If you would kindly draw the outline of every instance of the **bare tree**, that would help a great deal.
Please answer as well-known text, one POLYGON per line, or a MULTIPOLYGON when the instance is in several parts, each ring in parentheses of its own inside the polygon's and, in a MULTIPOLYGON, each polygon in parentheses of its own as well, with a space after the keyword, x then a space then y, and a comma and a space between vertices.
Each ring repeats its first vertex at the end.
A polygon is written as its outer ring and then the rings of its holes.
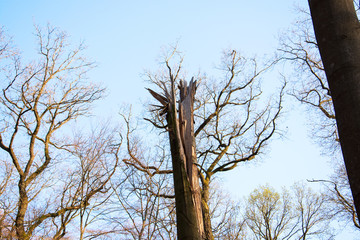
POLYGON ((115 180, 113 184, 113 189, 115 194, 112 198, 111 206, 108 211, 112 213, 107 217, 109 222, 113 225, 114 233, 117 239, 154 239, 176 239, 175 210, 174 205, 173 196, 164 196, 159 193, 166 188, 167 181, 160 178, 150 176, 142 173, 130 166, 125 166, 124 171, 126 178, 119 182, 115 180))
POLYGON ((327 190, 323 193, 326 197, 329 204, 328 207, 328 213, 329 217, 338 219, 346 223, 346 224, 351 223, 358 229, 360 229, 359 219, 358 219, 355 208, 350 188, 349 187, 348 179, 345 168, 344 164, 340 163, 339 162, 338 166, 330 180, 312 180, 309 182, 319 182, 323 184, 327 190))
POLYGON ((245 219, 243 218, 241 210, 242 210, 240 203, 235 202, 230 195, 226 193, 216 184, 212 184, 211 187, 209 201, 210 216, 211 220, 214 239, 225 240, 235 240, 246 239, 246 235, 247 236, 245 219))
POLYGON ((297 217, 298 229, 298 234, 296 238, 299 239, 305 240, 313 237, 317 238, 320 236, 326 236, 331 239, 332 235, 331 228, 327 225, 332 219, 331 215, 327 212, 328 200, 325 194, 321 192, 319 193, 314 192, 313 190, 302 183, 297 183, 292 188, 294 205, 295 209, 295 213, 297 217))
MULTIPOLYGON (((112 192, 110 185, 110 180, 118 168, 119 162, 119 152, 122 138, 117 139, 115 132, 117 131, 108 127, 108 126, 101 127, 90 134, 83 135, 77 132, 73 145, 66 149, 75 157, 73 164, 73 169, 63 176, 65 185, 62 190, 61 202, 62 208, 68 208, 68 211, 64 212, 56 225, 59 226, 55 235, 61 238, 66 232, 67 224, 71 222, 76 216, 79 221, 79 239, 83 239, 88 238, 94 235, 99 236, 108 233, 106 229, 95 228, 101 215, 104 214, 103 207, 108 200, 112 192), (80 204, 80 207, 75 207, 80 204), (95 197, 97 195, 101 196, 95 197)), ((51 221, 55 222, 55 218, 51 221)))
MULTIPOLYGON (((3 60, 8 58, 15 54, 16 51, 15 50, 12 45, 11 39, 7 36, 3 28, 0 25, 0 60, 3 60)), ((3 65, 0 69, 3 70, 3 65)))
MULTIPOLYGON (((14 183, 13 171, 14 169, 12 164, 7 161, 5 156, 0 155, 0 179, 1 177, 0 186, 0 237, 6 239, 15 238, 15 232, 12 215, 14 212, 16 207, 16 203, 12 200, 13 194, 11 188, 14 183)), ((0 26, 0 78, 4 78, 6 75, 6 69, 11 59, 14 55, 16 51, 12 45, 11 39, 7 36, 4 30, 0 26)))
POLYGON ((10 164, 5 161, 1 161, 1 169, 2 169, 0 178, 2 179, 0 183, 0 237, 6 239, 10 239, 15 237, 14 225, 13 223, 12 214, 14 213, 16 206, 11 198, 12 195, 10 191, 10 187, 14 185, 14 181, 12 177, 13 168, 10 164))
POLYGON ((316 136, 322 146, 328 152, 335 153, 339 148, 339 140, 332 100, 324 69, 319 52, 318 46, 313 32, 310 15, 304 10, 299 10, 302 17, 293 25, 293 29, 282 36, 280 40, 281 44, 279 49, 282 53, 281 57, 294 65, 294 76, 296 80, 294 82, 294 90, 291 94, 302 103, 306 104, 314 114, 312 118, 313 127, 312 136, 316 136))
POLYGON ((204 98, 199 100, 199 109, 196 113, 198 125, 195 134, 198 140, 197 145, 198 159, 200 170, 200 177, 202 185, 202 191, 204 218, 209 230, 211 229, 209 211, 207 204, 209 200, 209 188, 211 180, 215 174, 231 170, 238 166, 239 163, 248 161, 253 159, 260 154, 269 141, 275 134, 277 127, 276 123, 280 113, 282 101, 282 92, 284 85, 279 94, 279 99, 277 103, 273 102, 263 102, 264 107, 260 107, 260 103, 262 91, 258 81, 261 76, 271 65, 258 69, 258 63, 253 59, 247 59, 239 55, 236 51, 225 53, 223 68, 225 79, 219 83, 210 83, 205 88, 204 98))
POLYGON ((36 35, 39 41, 38 52, 39 59, 27 65, 23 66, 19 55, 12 57, 13 62, 7 70, 6 77, 2 82, 2 94, 0 98, 1 124, 0 146, 4 154, 14 167, 14 176, 17 183, 17 190, 14 194, 17 198, 17 207, 14 219, 16 234, 18 239, 29 239, 33 236, 45 236, 55 234, 55 239, 65 236, 65 225, 82 211, 82 217, 95 196, 107 193, 106 185, 116 166, 119 142, 114 139, 110 140, 103 139, 98 136, 89 138, 92 142, 73 142, 63 134, 71 128, 66 128, 67 123, 89 113, 91 103, 101 98, 104 92, 102 88, 89 82, 86 78, 86 73, 95 66, 81 55, 84 48, 82 44, 73 50, 69 50, 69 45, 66 40, 66 34, 55 28, 48 27, 44 33, 40 28, 36 28, 36 35), (113 164, 108 165, 110 156, 113 164))
MULTIPOLYGON (((283 54, 281 57, 291 62, 294 66, 296 81, 292 95, 296 97, 301 102, 309 106, 309 110, 313 111, 314 115, 311 117, 313 125, 312 135, 317 137, 321 146, 324 150, 324 153, 333 156, 337 156, 340 149, 340 145, 332 99, 326 76, 313 30, 310 14, 304 10, 300 10, 301 15, 301 19, 296 22, 293 31, 289 34, 285 34, 281 40, 281 46, 280 50, 283 54)), ((351 194, 349 195, 350 189, 345 168, 341 158, 341 162, 335 160, 334 167, 334 174, 330 180, 314 180, 314 182, 319 181, 325 184, 328 189, 327 196, 333 204, 333 209, 329 210, 335 215, 338 215, 341 219, 347 222, 353 222, 355 227, 359 226, 355 211, 354 203, 351 194)))
MULTIPOLYGON (((200 78, 196 81, 191 81, 188 87, 183 80, 185 77, 182 73, 182 59, 175 48, 169 56, 165 56, 165 71, 158 74, 147 73, 149 80, 159 88, 160 92, 150 91, 158 102, 151 111, 152 115, 146 119, 157 128, 172 132, 172 126, 166 117, 169 110, 168 102, 179 103, 179 126, 189 126, 194 129, 193 134, 194 140, 190 138, 181 138, 183 143, 193 145, 187 149, 195 148, 196 156, 188 157, 182 161, 175 161, 173 156, 173 170, 175 171, 174 164, 181 162, 186 165, 183 169, 188 172, 184 175, 194 183, 199 178, 201 183, 201 209, 206 239, 213 239, 210 211, 208 204, 210 184, 214 174, 234 169, 239 163, 251 160, 261 153, 263 149, 276 132, 276 122, 280 114, 282 99, 282 89, 278 102, 267 102, 260 97, 262 93, 259 82, 260 75, 271 67, 273 63, 259 69, 258 64, 254 59, 247 59, 241 56, 235 51, 230 51, 225 53, 222 67, 223 79, 213 81, 200 78), (188 94, 194 95, 196 90, 199 94, 195 95, 194 104, 194 120, 185 120, 181 120, 182 109, 191 112, 191 108, 186 108, 181 105, 188 94), (178 85, 180 90, 180 97, 169 99, 176 91, 178 85), (190 126, 194 121, 194 126, 190 126)), ((127 162, 141 171, 153 174, 163 173, 172 174, 172 170, 160 170, 160 166, 149 166, 137 158, 131 157, 127 162)), ((180 137, 184 131, 180 131, 180 137)), ((184 153, 188 152, 185 147, 184 153)), ((175 185, 179 182, 175 180, 175 185)))
POLYGON ((151 145, 145 143, 136 134, 138 129, 132 123, 131 111, 125 110, 121 114, 127 130, 125 141, 128 153, 123 159, 122 174, 112 180, 112 187, 115 193, 111 199, 111 203, 108 211, 112 214, 107 217, 107 221, 114 226, 116 236, 125 239, 176 239, 176 234, 174 192, 170 179, 172 171, 168 170, 170 163, 166 161, 169 157, 166 149, 167 145, 163 143, 155 144, 153 140, 151 145))

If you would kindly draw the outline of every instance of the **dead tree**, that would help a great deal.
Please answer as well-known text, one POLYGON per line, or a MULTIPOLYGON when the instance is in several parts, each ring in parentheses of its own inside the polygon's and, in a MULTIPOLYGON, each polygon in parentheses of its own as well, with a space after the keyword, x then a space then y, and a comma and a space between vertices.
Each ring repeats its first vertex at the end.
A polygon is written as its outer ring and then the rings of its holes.
MULTIPOLYGON (((272 63, 259 70, 255 59, 244 58, 235 51, 225 52, 223 64, 221 68, 224 77, 216 80, 197 78, 202 84, 197 84, 193 79, 188 86, 182 79, 186 78, 182 74, 182 58, 175 49, 165 60, 166 72, 154 73, 148 73, 149 80, 161 90, 157 92, 148 90, 159 103, 152 106, 150 119, 144 118, 158 129, 165 129, 169 139, 173 170, 165 169, 163 162, 149 163, 144 157, 136 154, 137 149, 128 146, 129 159, 124 159, 125 163, 148 175, 153 176, 157 174, 173 174, 179 235, 190 229, 187 224, 191 224, 187 218, 191 217, 193 226, 199 225, 201 237, 209 240, 214 239, 209 204, 210 185, 215 176, 234 169, 243 162, 250 161, 260 154, 271 138, 276 134, 277 120, 280 114, 282 102, 283 87, 280 92, 278 102, 271 101, 263 102, 259 79, 262 74, 274 64, 272 63), (179 62, 171 66, 170 59, 180 57, 179 62), (255 106, 259 99, 262 107, 255 106), (195 91, 197 92, 195 101, 194 99, 195 91), (201 198, 197 193, 199 188, 201 198), (201 189, 198 182, 201 181, 201 189)), ((129 134, 134 131, 128 129, 129 134)), ((168 196, 169 192, 164 193, 168 196)))
POLYGON ((160 94, 148 89, 152 96, 161 103, 161 115, 166 114, 167 128, 168 130, 173 168, 173 172, 175 195, 178 239, 204 239, 204 228, 201 203, 201 194, 198 171, 196 164, 196 154, 194 128, 194 117, 193 112, 194 98, 196 90, 196 82, 192 79, 188 86, 186 81, 181 81, 179 87, 180 100, 177 109, 176 105, 175 86, 175 81, 170 69, 170 74, 171 86, 170 93, 164 85, 164 93, 160 94))
MULTIPOLYGON (((36 29, 39 45, 38 53, 40 57, 37 62, 32 62, 26 65, 22 65, 18 53, 7 60, 10 65, 6 66, 7 74, 3 82, 0 98, 0 108, 2 121, 0 123, 0 151, 4 159, 12 169, 11 185, 6 185, 6 189, 11 189, 11 200, 15 209, 10 213, 6 212, 13 223, 10 233, 16 232, 16 239, 23 240, 43 238, 55 239, 63 237, 66 233, 66 226, 82 211, 90 208, 95 199, 107 193, 107 186, 119 163, 118 154, 120 145, 114 137, 113 130, 104 129, 98 134, 89 135, 73 139, 64 134, 68 131, 69 122, 89 114, 92 103, 103 97, 104 89, 88 81, 83 81, 86 74, 94 65, 86 60, 82 53, 83 45, 71 50, 67 41, 66 34, 49 26, 43 33, 41 28, 36 29), (106 136, 108 132, 112 133, 106 136)), ((0 204, 4 205, 4 201, 0 198, 0 204)))

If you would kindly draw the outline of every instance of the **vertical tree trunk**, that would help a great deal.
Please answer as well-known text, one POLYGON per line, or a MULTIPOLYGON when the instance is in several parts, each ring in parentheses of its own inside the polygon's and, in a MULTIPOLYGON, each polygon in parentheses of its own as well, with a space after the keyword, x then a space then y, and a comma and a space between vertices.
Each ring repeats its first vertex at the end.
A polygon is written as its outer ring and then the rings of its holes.
POLYGON ((211 221, 210 212, 208 204, 209 200, 210 189, 209 185, 210 181, 209 179, 205 179, 203 182, 202 189, 202 209, 204 225, 204 229, 205 235, 207 240, 213 240, 214 238, 213 234, 212 233, 211 221))
POLYGON ((360 217, 360 24, 355 11, 353 0, 308 0, 315 33, 329 85, 334 106, 341 147, 357 213, 360 217))
POLYGON ((199 177, 198 168, 196 165, 197 161, 196 152, 196 146, 194 130, 194 117, 193 110, 194 100, 196 89, 196 83, 192 79, 187 87, 186 81, 181 81, 179 86, 180 92, 179 115, 180 130, 181 140, 183 144, 185 155, 186 161, 185 165, 187 173, 188 178, 190 183, 190 187, 192 194, 193 201, 195 209, 196 218, 197 218, 200 235, 204 237, 204 223, 203 219, 202 210, 201 189, 199 183, 199 177))
POLYGON ((180 135, 177 129, 177 121, 173 118, 172 114, 168 114, 169 137, 173 168, 173 173, 175 193, 176 214, 177 224, 177 231, 178 239, 191 240, 201 240, 199 229, 197 216, 195 210, 195 206, 193 200, 190 184, 185 167, 185 155, 183 149, 179 140, 180 135))
POLYGON ((28 198, 26 190, 26 186, 24 182, 23 177, 21 177, 18 184, 19 192, 19 197, 18 210, 15 221, 16 234, 18 239, 21 240, 25 240, 30 239, 30 238, 26 232, 25 227, 25 215, 27 210, 28 204, 28 198))
POLYGON ((196 153, 194 129, 194 120, 193 111, 194 97, 196 89, 196 83, 192 79, 188 87, 186 82, 180 81, 180 92, 179 111, 176 107, 177 100, 175 96, 175 89, 173 77, 171 75, 171 95, 165 89, 165 97, 149 89, 147 90, 163 105, 166 112, 170 145, 172 159, 176 210, 178 240, 200 240, 205 238, 201 204, 201 195, 198 171, 196 164, 196 153))

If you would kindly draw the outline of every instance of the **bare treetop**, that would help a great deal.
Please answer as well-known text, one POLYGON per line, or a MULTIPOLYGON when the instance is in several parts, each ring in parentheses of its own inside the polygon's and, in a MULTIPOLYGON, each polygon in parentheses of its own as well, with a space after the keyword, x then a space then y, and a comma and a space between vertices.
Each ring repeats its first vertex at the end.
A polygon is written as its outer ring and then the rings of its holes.
POLYGON ((104 89, 86 80, 86 73, 94 67, 94 63, 87 61, 81 53, 84 49, 83 44, 73 49, 69 49, 65 33, 48 26, 45 31, 37 27, 36 34, 38 41, 38 57, 35 61, 25 65, 21 61, 20 55, 12 55, 7 57, 11 64, 7 65, 7 77, 0 98, 0 109, 3 120, 0 126, 0 147, 8 157, 15 170, 18 194, 16 204, 17 212, 12 214, 15 223, 11 231, 16 233, 18 239, 30 239, 40 228, 57 239, 65 234, 66 225, 74 218, 76 212, 87 207, 91 198, 106 192, 104 187, 115 170, 118 162, 117 155, 120 146, 114 138, 102 139, 91 137, 96 143, 96 150, 90 145, 83 145, 68 138, 61 138, 67 123, 81 116, 88 114, 92 103, 104 96, 104 89), (72 168, 66 168, 64 173, 61 164, 65 158, 72 159, 80 158, 82 171, 77 172, 75 164, 72 168), (46 230, 42 228, 44 223, 49 221, 50 217, 54 224, 46 230), (58 190, 59 195, 46 195, 50 188, 58 190), (84 178, 76 191, 74 184, 80 178, 84 178), (116 164, 103 165, 110 157, 116 164), (42 196, 46 206, 36 204, 42 196), (67 180, 55 181, 68 173, 67 180), (60 217, 61 221, 55 223, 60 217), (113 169, 107 169, 111 165, 113 169), (88 155, 84 154, 87 150, 88 155))

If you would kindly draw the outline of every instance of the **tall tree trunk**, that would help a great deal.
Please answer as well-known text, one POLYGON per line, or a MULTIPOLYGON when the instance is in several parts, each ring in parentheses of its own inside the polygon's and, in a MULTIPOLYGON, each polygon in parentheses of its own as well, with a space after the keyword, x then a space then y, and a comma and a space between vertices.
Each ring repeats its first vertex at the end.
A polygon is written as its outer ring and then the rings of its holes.
POLYGON ((202 212, 201 187, 200 189, 198 168, 196 165, 197 161, 196 150, 196 144, 194 130, 194 111, 193 107, 196 89, 196 82, 192 79, 187 87, 186 81, 180 81, 180 87, 179 85, 180 92, 179 115, 180 135, 182 143, 184 150, 186 161, 185 166, 191 189, 193 202, 195 208, 195 212, 198 223, 199 233, 200 231, 200 236, 204 237, 204 224, 202 212))
POLYGON ((360 217, 360 24, 355 11, 353 0, 308 0, 315 33, 320 52, 330 89, 335 111, 341 147, 357 214, 360 217))
POLYGON ((199 230, 198 221, 193 200, 192 193, 184 162, 186 161, 184 153, 181 145, 178 140, 179 133, 177 131, 176 123, 176 119, 173 119, 169 113, 168 119, 169 135, 171 152, 173 168, 173 173, 175 193, 176 214, 177 224, 177 231, 178 239, 191 240, 200 240, 200 234, 199 230))
POLYGON ((201 204, 201 195, 198 171, 196 164, 196 149, 195 144, 193 106, 194 102, 194 97, 196 89, 196 82, 192 80, 188 87, 186 82, 181 81, 179 86, 180 92, 179 111, 176 107, 176 102, 174 81, 171 75, 171 95, 165 89, 165 97, 149 89, 150 93, 163 105, 166 112, 172 162, 175 193, 176 214, 177 224, 177 234, 179 240, 200 240, 205 238, 201 204))

